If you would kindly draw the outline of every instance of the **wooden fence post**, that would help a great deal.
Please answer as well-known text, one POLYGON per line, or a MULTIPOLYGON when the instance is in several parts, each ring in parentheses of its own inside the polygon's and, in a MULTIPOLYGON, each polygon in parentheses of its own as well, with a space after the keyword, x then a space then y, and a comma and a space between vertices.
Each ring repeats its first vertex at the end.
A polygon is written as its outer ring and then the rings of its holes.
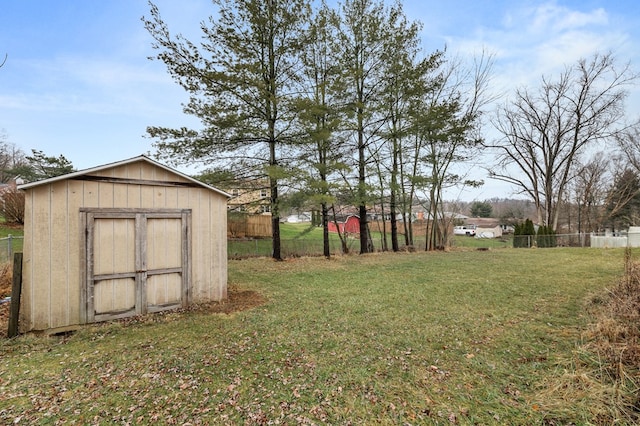
POLYGON ((14 254, 12 285, 9 324, 8 322, 8 330, 7 334, 10 339, 18 335, 18 323, 20 304, 22 281, 22 267, 23 253, 19 252, 14 254))

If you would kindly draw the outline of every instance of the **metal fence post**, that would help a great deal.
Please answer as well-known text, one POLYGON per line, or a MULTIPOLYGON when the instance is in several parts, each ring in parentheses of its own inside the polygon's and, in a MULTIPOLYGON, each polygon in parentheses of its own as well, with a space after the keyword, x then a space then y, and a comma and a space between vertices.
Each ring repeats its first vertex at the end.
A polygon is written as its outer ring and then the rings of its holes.
POLYGON ((9 233, 7 237, 8 241, 8 249, 7 251, 8 255, 8 259, 11 259, 13 254, 12 245, 12 235, 10 234, 9 233))

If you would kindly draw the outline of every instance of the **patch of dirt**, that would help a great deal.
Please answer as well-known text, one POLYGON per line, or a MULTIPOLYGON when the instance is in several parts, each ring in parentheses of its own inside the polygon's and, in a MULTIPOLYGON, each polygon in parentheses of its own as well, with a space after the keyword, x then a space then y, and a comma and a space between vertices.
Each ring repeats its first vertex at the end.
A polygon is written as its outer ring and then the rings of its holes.
MULTIPOLYGON (((116 321, 126 325, 130 325, 142 323, 157 322, 167 321, 167 319, 174 320, 176 315, 187 312, 197 312, 220 313, 229 315, 238 312, 254 308, 266 303, 266 299, 260 293, 250 290, 243 290, 229 287, 226 300, 193 305, 187 308, 160 312, 143 316, 137 316, 121 319, 116 321)), ((0 304, 0 338, 6 338, 9 318, 9 311, 10 303, 0 304)), ((93 324, 97 326, 110 323, 109 322, 93 324)))
POLYGON ((254 308, 263 304, 266 303, 266 298, 256 291, 235 289, 230 287, 228 290, 228 296, 227 300, 216 302, 212 302, 195 306, 190 310, 205 311, 215 313, 220 313, 229 314, 254 308))

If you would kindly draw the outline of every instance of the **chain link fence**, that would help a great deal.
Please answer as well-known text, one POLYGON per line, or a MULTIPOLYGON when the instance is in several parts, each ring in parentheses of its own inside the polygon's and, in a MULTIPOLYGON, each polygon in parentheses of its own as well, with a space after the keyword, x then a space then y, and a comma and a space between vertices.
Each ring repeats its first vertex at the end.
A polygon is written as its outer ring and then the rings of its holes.
MULTIPOLYGON (((272 253, 272 245, 270 237, 262 239, 228 239, 228 257, 232 259, 239 259, 251 257, 269 257, 272 253)), ((280 242, 283 257, 318 256, 323 256, 323 243, 321 239, 316 240, 308 239, 284 239, 280 242)), ((592 247, 592 238, 598 234, 558 234, 553 236, 553 244, 548 245, 554 247, 592 247)), ((0 263, 11 262, 15 252, 23 252, 23 236, 14 236, 10 235, 4 238, 0 238, 0 263)), ((515 243, 517 247, 539 247, 537 236, 514 236, 521 240, 515 243)), ((408 247, 400 241, 400 250, 414 251, 424 250, 425 238, 419 238, 414 241, 414 247, 408 247)), ((350 253, 359 253, 360 249, 359 238, 351 237, 345 242, 350 253)), ((330 255, 339 255, 344 254, 339 240, 331 239, 330 244, 330 255)), ((373 238, 375 252, 383 250, 381 240, 373 238)), ((459 247, 469 246, 476 247, 461 238, 462 244, 454 242, 454 246, 459 247)), ((501 247, 514 247, 511 241, 507 242, 503 240, 501 247)), ((619 246, 608 242, 604 247, 614 247, 619 246)), ((626 239, 622 247, 627 245, 626 239)), ((387 250, 391 248, 389 243, 387 250)))
MULTIPOLYGON (((593 241, 598 234, 580 233, 572 234, 555 234, 551 236, 524 235, 514 236, 510 235, 500 238, 492 239, 467 237, 455 238, 450 242, 452 247, 478 249, 510 248, 585 247, 600 247, 593 241)), ((270 237, 262 239, 228 239, 228 258, 233 259, 239 259, 251 257, 270 257, 272 252, 272 245, 270 237)), ((281 239, 281 249, 283 257, 312 256, 323 256, 323 243, 321 239, 316 240, 308 239, 281 239)), ((400 241, 400 250, 413 251, 420 251, 425 249, 425 237, 414 240, 414 246, 408 247, 400 241)), ((360 243, 358 238, 350 237, 347 241, 348 252, 356 254, 360 252, 360 243)), ((341 255, 343 252, 340 241, 336 239, 330 239, 330 255, 341 255)), ((384 249, 380 239, 373 238, 374 251, 380 251, 384 249)), ((609 242, 605 247, 618 247, 609 242)), ((392 248, 388 243, 387 250, 392 248)), ((626 239, 623 246, 627 246, 626 239)))
MULTIPOLYGON (((272 254, 272 241, 269 237, 262 239, 228 239, 228 258, 233 259, 240 259, 254 257, 270 257, 272 254)), ((302 238, 298 239, 281 239, 281 252, 283 257, 322 256, 324 247, 322 239, 309 239, 302 238)), ((402 237, 399 243, 399 249, 405 251, 415 251, 424 250, 426 242, 426 238, 423 237, 414 239, 414 245, 409 247, 405 244, 402 237)), ((346 245, 349 254, 358 254, 360 251, 360 242, 358 237, 355 235, 347 237, 346 245)), ((332 256, 344 254, 341 242, 337 239, 331 237, 330 242, 330 253, 332 256)), ((373 242, 374 251, 379 252, 385 249, 381 240, 373 237, 372 244, 373 242)), ((388 240, 386 250, 391 250, 391 244, 388 240)))
POLYGON ((591 234, 584 233, 564 234, 540 235, 517 235, 513 237, 513 248, 526 248, 537 247, 541 248, 548 247, 591 247, 591 234))
POLYGON ((0 238, 0 263, 12 262, 13 258, 13 254, 16 252, 22 252, 23 248, 23 243, 24 239, 23 236, 15 236, 9 235, 4 238, 0 238))

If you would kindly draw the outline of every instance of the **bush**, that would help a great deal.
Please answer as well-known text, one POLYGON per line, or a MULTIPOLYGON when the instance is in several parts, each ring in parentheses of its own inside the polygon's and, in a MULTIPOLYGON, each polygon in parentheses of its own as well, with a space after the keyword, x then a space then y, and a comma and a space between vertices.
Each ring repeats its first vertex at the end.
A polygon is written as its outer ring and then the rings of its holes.
POLYGON ((1 195, 2 201, 0 208, 0 212, 4 217, 7 222, 13 223, 24 224, 25 200, 25 195, 23 191, 16 189, 18 188, 9 187, 3 191, 1 195))
POLYGON ((515 224, 514 229, 513 248, 530 248, 532 244, 534 235, 536 235, 535 230, 533 223, 530 219, 526 219, 524 223, 515 224))
POLYGON ((536 240, 537 245, 539 248, 556 247, 557 245, 557 238, 555 235, 555 231, 549 226, 540 226, 537 233, 536 240))

